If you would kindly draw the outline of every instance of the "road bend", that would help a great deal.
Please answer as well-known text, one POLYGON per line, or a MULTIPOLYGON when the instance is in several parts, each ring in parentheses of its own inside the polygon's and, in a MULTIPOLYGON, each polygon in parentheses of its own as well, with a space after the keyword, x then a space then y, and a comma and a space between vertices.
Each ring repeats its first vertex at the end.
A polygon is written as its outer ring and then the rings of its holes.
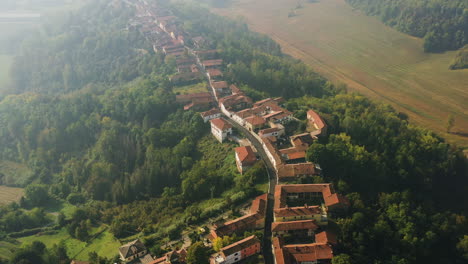
MULTIPOLYGON (((272 223, 274 219, 273 213, 274 205, 274 193, 277 181, 276 171, 273 165, 269 159, 261 143, 257 137, 252 134, 253 132, 240 125, 236 122, 229 116, 225 116, 228 122, 239 131, 241 131, 250 141, 256 149, 264 164, 266 168, 269 179, 269 188, 267 198, 267 207, 265 217, 265 222, 263 242, 263 246, 262 250, 265 260, 265 264, 274 264, 274 260, 272 244, 272 234, 271 229, 272 223)), ((203 67, 200 59, 194 51, 194 50, 187 46, 185 46, 189 53, 193 55, 196 58, 199 69, 205 76, 208 82, 209 91, 218 102, 214 89, 211 86, 209 77, 203 67)))
POLYGON ((271 228, 273 220, 274 196, 275 186, 276 188, 277 177, 276 172, 273 165, 269 159, 261 143, 258 138, 251 134, 252 132, 237 123, 229 117, 227 117, 227 121, 234 127, 239 131, 240 131, 247 137, 257 150, 258 153, 265 165, 268 174, 269 180, 269 186, 267 204, 267 208, 265 216, 265 222, 263 242, 263 249, 262 249, 266 264, 274 264, 272 246, 272 235, 271 228))

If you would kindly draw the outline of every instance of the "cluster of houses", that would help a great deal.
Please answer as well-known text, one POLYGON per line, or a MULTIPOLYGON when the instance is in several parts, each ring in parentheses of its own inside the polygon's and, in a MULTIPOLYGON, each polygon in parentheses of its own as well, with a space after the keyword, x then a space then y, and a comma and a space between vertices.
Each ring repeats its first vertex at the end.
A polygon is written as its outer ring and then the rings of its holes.
POLYGON ((119 253, 120 259, 122 263, 143 264, 182 264, 186 263, 187 251, 184 249, 170 251, 160 258, 156 258, 151 255, 145 245, 138 239, 137 239, 124 245, 119 248, 119 253))
POLYGON ((315 263, 330 263, 333 256, 333 247, 337 242, 335 234, 327 229, 329 213, 346 209, 348 202, 346 198, 334 192, 331 184, 290 184, 288 185, 278 185, 275 187, 274 220, 272 224, 273 244, 273 251, 276 264, 315 263))
MULTIPOLYGON (((210 122, 212 135, 222 144, 233 132, 233 124, 243 127, 258 140, 275 170, 278 184, 275 188, 273 218, 271 229, 273 236, 273 251, 276 264, 317 263, 330 263, 333 256, 333 248, 337 242, 336 236, 328 230, 328 217, 336 211, 346 209, 348 202, 346 198, 334 192, 332 184, 286 184, 296 180, 320 174, 319 166, 306 160, 306 151, 313 141, 326 132, 327 126, 323 119, 312 109, 307 112, 307 132, 287 137, 286 128, 289 122, 294 119, 293 114, 282 106, 283 98, 269 98, 255 102, 243 92, 236 85, 223 80, 223 62, 217 50, 204 49, 210 41, 200 36, 190 38, 188 34, 180 29, 180 21, 167 9, 157 6, 157 1, 149 3, 144 0, 133 0, 137 9, 137 16, 130 24, 139 30, 152 41, 154 51, 176 58, 177 73, 170 80, 175 84, 189 84, 207 80, 208 92, 176 95, 176 102, 182 105, 185 110, 204 111, 200 114, 205 123, 210 122)), ((242 217, 220 224, 215 224, 209 236, 212 240, 235 234, 242 236, 245 231, 264 230, 268 199, 267 193, 253 199, 250 210, 242 217)), ((186 249, 172 251, 159 258, 153 257, 138 239, 120 247, 119 251, 122 262, 150 264, 186 263, 186 249)), ((253 235, 222 248, 210 257, 210 264, 229 264, 241 261, 261 252, 261 243, 258 237, 253 235)), ((257 155, 251 146, 235 147, 236 166, 241 174, 245 172, 257 162, 257 155)))

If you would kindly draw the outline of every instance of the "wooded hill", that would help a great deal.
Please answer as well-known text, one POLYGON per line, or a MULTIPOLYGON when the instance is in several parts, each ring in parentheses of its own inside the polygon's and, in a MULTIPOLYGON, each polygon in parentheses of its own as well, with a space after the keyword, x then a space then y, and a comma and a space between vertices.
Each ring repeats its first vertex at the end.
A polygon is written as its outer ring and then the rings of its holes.
POLYGON ((424 38, 424 50, 427 52, 440 52, 448 50, 456 50, 468 44, 468 4, 466 0, 410 0, 346 0, 353 6, 362 10, 368 14, 376 16, 386 24, 395 28, 400 31, 417 37, 424 38))
MULTIPOLYGON (((162 241, 178 238, 184 228, 201 222, 210 216, 217 215, 256 195, 253 185, 267 176, 261 166, 241 176, 235 172, 230 147, 216 143, 207 136, 208 129, 196 112, 185 112, 175 104, 175 96, 168 78, 175 70, 174 61, 154 52, 138 31, 125 31, 126 21, 133 11, 101 0, 92 3, 66 21, 45 25, 41 35, 33 36, 26 42, 13 70, 15 90, 0 101, 0 158, 28 165, 33 170, 25 203, 3 207, 0 216, 0 238, 9 233, 35 227, 49 221, 40 209, 27 213, 22 210, 32 207, 42 207, 52 200, 64 200, 81 205, 82 209, 76 211, 62 223, 72 236, 85 239, 90 226, 104 223, 110 225, 110 231, 119 238, 141 233, 154 254, 160 254, 162 241), (211 198, 222 200, 219 206, 209 207, 201 203, 211 198), (20 218, 25 219, 24 226, 5 225, 20 218)), ((181 3, 170 7, 181 20, 187 32, 210 40, 212 48, 219 48, 223 59, 230 64, 225 75, 253 97, 282 96, 288 98, 286 105, 300 119, 304 119, 306 109, 313 108, 321 113, 329 126, 330 135, 313 144, 308 151, 308 159, 322 165, 324 175, 310 180, 314 182, 333 182, 338 192, 346 194, 352 203, 349 213, 332 220, 338 224, 340 245, 333 263, 464 263, 468 256, 468 236, 465 199, 468 184, 466 161, 461 151, 430 131, 410 125, 405 114, 333 86, 302 63, 282 54, 277 44, 267 37, 250 31, 245 24, 211 14, 205 9, 181 3)))

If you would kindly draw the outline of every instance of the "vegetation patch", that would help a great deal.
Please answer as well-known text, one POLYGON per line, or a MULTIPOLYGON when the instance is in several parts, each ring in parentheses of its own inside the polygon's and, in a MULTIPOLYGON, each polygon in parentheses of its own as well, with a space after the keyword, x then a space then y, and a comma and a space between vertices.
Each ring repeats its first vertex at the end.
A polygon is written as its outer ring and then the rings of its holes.
POLYGON ((32 175, 32 171, 25 165, 18 163, 4 160, 0 160, 0 184, 11 185, 22 186, 26 184, 29 180, 32 175))
POLYGON ((460 50, 458 52, 451 64, 450 67, 451 70, 465 69, 468 68, 468 45, 465 46, 460 50))
POLYGON ((195 93, 208 92, 207 88, 207 84, 205 82, 201 82, 196 84, 183 86, 175 87, 173 88, 173 92, 176 94, 191 94, 195 93))
POLYGON ((4 205, 8 204, 12 202, 18 202, 24 194, 24 189, 20 188, 18 188, 3 186, 0 185, 0 205, 4 205))

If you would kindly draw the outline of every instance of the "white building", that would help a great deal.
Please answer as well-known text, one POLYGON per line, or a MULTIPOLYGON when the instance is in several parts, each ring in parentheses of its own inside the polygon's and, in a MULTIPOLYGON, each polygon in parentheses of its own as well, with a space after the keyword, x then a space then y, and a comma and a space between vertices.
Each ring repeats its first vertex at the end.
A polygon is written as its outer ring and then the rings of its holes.
POLYGON ((221 118, 217 118, 210 120, 211 124, 211 131, 215 138, 222 143, 226 138, 228 135, 232 134, 232 127, 228 122, 221 118))
POLYGON ((211 109, 211 110, 201 113, 201 117, 202 117, 205 123, 210 120, 221 117, 221 112, 217 109, 211 109))

